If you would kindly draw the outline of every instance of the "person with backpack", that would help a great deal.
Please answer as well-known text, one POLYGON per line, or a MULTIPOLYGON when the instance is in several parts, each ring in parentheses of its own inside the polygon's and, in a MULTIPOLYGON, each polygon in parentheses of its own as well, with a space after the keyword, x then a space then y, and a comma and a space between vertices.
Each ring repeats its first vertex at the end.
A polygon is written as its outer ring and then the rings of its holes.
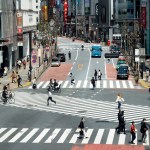
POLYGON ((19 74, 17 79, 18 87, 21 87, 19 86, 23 87, 21 83, 22 81, 22 79, 19 74))

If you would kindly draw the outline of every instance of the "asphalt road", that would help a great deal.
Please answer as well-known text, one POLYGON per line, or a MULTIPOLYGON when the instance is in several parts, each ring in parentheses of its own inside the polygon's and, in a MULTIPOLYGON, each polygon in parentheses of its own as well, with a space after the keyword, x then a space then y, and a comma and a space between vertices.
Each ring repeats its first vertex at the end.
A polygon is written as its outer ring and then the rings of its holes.
MULTIPOLYGON (((59 150, 68 150, 75 144, 87 143, 91 144, 97 142, 96 137, 98 138, 98 142, 102 144, 117 144, 123 142, 123 145, 129 145, 130 137, 129 129, 131 121, 136 120, 137 136, 136 145, 144 145, 137 140, 142 136, 139 132, 141 118, 146 117, 149 121, 150 111, 150 97, 148 91, 144 89, 132 88, 134 89, 122 88, 99 88, 92 90, 89 88, 73 88, 62 88, 61 93, 54 93, 53 96, 57 103, 57 104, 50 103, 49 107, 46 106, 47 92, 45 88, 41 88, 34 90, 26 88, 15 90, 15 104, 8 104, 4 105, 0 102, 0 149, 5 150, 35 149, 40 150, 54 149, 59 150), (114 128, 118 125, 117 121, 117 105, 115 102, 117 93, 121 93, 125 99, 125 103, 123 105, 127 120, 126 124, 127 134, 125 135, 117 135, 114 128), (77 139, 77 132, 76 130, 82 116, 85 116, 85 125, 88 138, 82 141, 77 139), (102 136, 101 141, 98 137, 102 136)), ((86 44, 84 52, 80 48, 82 42, 76 42, 72 43, 69 39, 67 43, 64 39, 60 39, 60 47, 61 51, 66 53, 66 58, 69 51, 70 50, 72 54, 72 59, 64 63, 72 63, 73 65, 70 71, 74 74, 76 80, 90 80, 94 73, 94 69, 101 69, 103 73, 103 79, 105 79, 106 65, 106 61, 103 56, 100 58, 90 59, 90 44, 86 44)), ((69 80, 69 76, 66 80, 69 80)), ((111 61, 113 67, 113 60, 112 62, 111 61)))

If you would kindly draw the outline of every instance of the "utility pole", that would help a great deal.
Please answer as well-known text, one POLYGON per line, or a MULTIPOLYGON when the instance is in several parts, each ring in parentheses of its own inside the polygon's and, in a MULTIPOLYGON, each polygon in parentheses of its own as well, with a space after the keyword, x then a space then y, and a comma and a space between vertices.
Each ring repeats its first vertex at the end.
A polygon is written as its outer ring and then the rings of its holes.
POLYGON ((32 31, 29 31, 29 52, 30 56, 29 69, 29 80, 31 83, 32 77, 32 65, 31 60, 32 58, 31 57, 32 53, 31 55, 32 51, 32 31))

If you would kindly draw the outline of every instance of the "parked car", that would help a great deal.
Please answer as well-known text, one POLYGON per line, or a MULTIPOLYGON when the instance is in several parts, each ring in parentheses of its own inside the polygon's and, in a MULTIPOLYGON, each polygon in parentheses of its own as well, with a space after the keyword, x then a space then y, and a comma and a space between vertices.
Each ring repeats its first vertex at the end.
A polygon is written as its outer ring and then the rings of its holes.
POLYGON ((57 57, 53 57, 55 58, 52 58, 51 67, 59 67, 61 65, 60 61, 57 57))
POLYGON ((65 62, 66 60, 66 55, 63 53, 57 53, 56 56, 61 62, 65 62))
POLYGON ((128 80, 129 74, 129 68, 127 64, 121 64, 119 68, 118 67, 117 75, 117 79, 124 79, 128 80))

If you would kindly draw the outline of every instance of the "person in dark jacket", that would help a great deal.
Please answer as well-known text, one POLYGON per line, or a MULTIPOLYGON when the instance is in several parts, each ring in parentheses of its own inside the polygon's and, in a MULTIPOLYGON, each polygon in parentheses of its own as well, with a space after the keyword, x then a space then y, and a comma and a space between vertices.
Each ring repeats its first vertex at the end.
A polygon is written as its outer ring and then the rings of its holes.
POLYGON ((145 143, 146 141, 147 134, 146 133, 148 129, 148 128, 145 121, 147 120, 144 118, 141 123, 141 127, 140 131, 142 134, 141 142, 145 143))
POLYGON ((93 85, 93 89, 96 87, 95 82, 94 76, 93 78, 92 76, 91 83, 93 85))
POLYGON ((22 79, 19 74, 17 80, 18 84, 18 88, 19 87, 23 85, 21 83, 22 79))
POLYGON ((94 73, 95 81, 97 81, 97 72, 96 68, 94 73))
POLYGON ((79 125, 78 128, 83 129, 84 129, 84 118, 82 117, 79 125))

